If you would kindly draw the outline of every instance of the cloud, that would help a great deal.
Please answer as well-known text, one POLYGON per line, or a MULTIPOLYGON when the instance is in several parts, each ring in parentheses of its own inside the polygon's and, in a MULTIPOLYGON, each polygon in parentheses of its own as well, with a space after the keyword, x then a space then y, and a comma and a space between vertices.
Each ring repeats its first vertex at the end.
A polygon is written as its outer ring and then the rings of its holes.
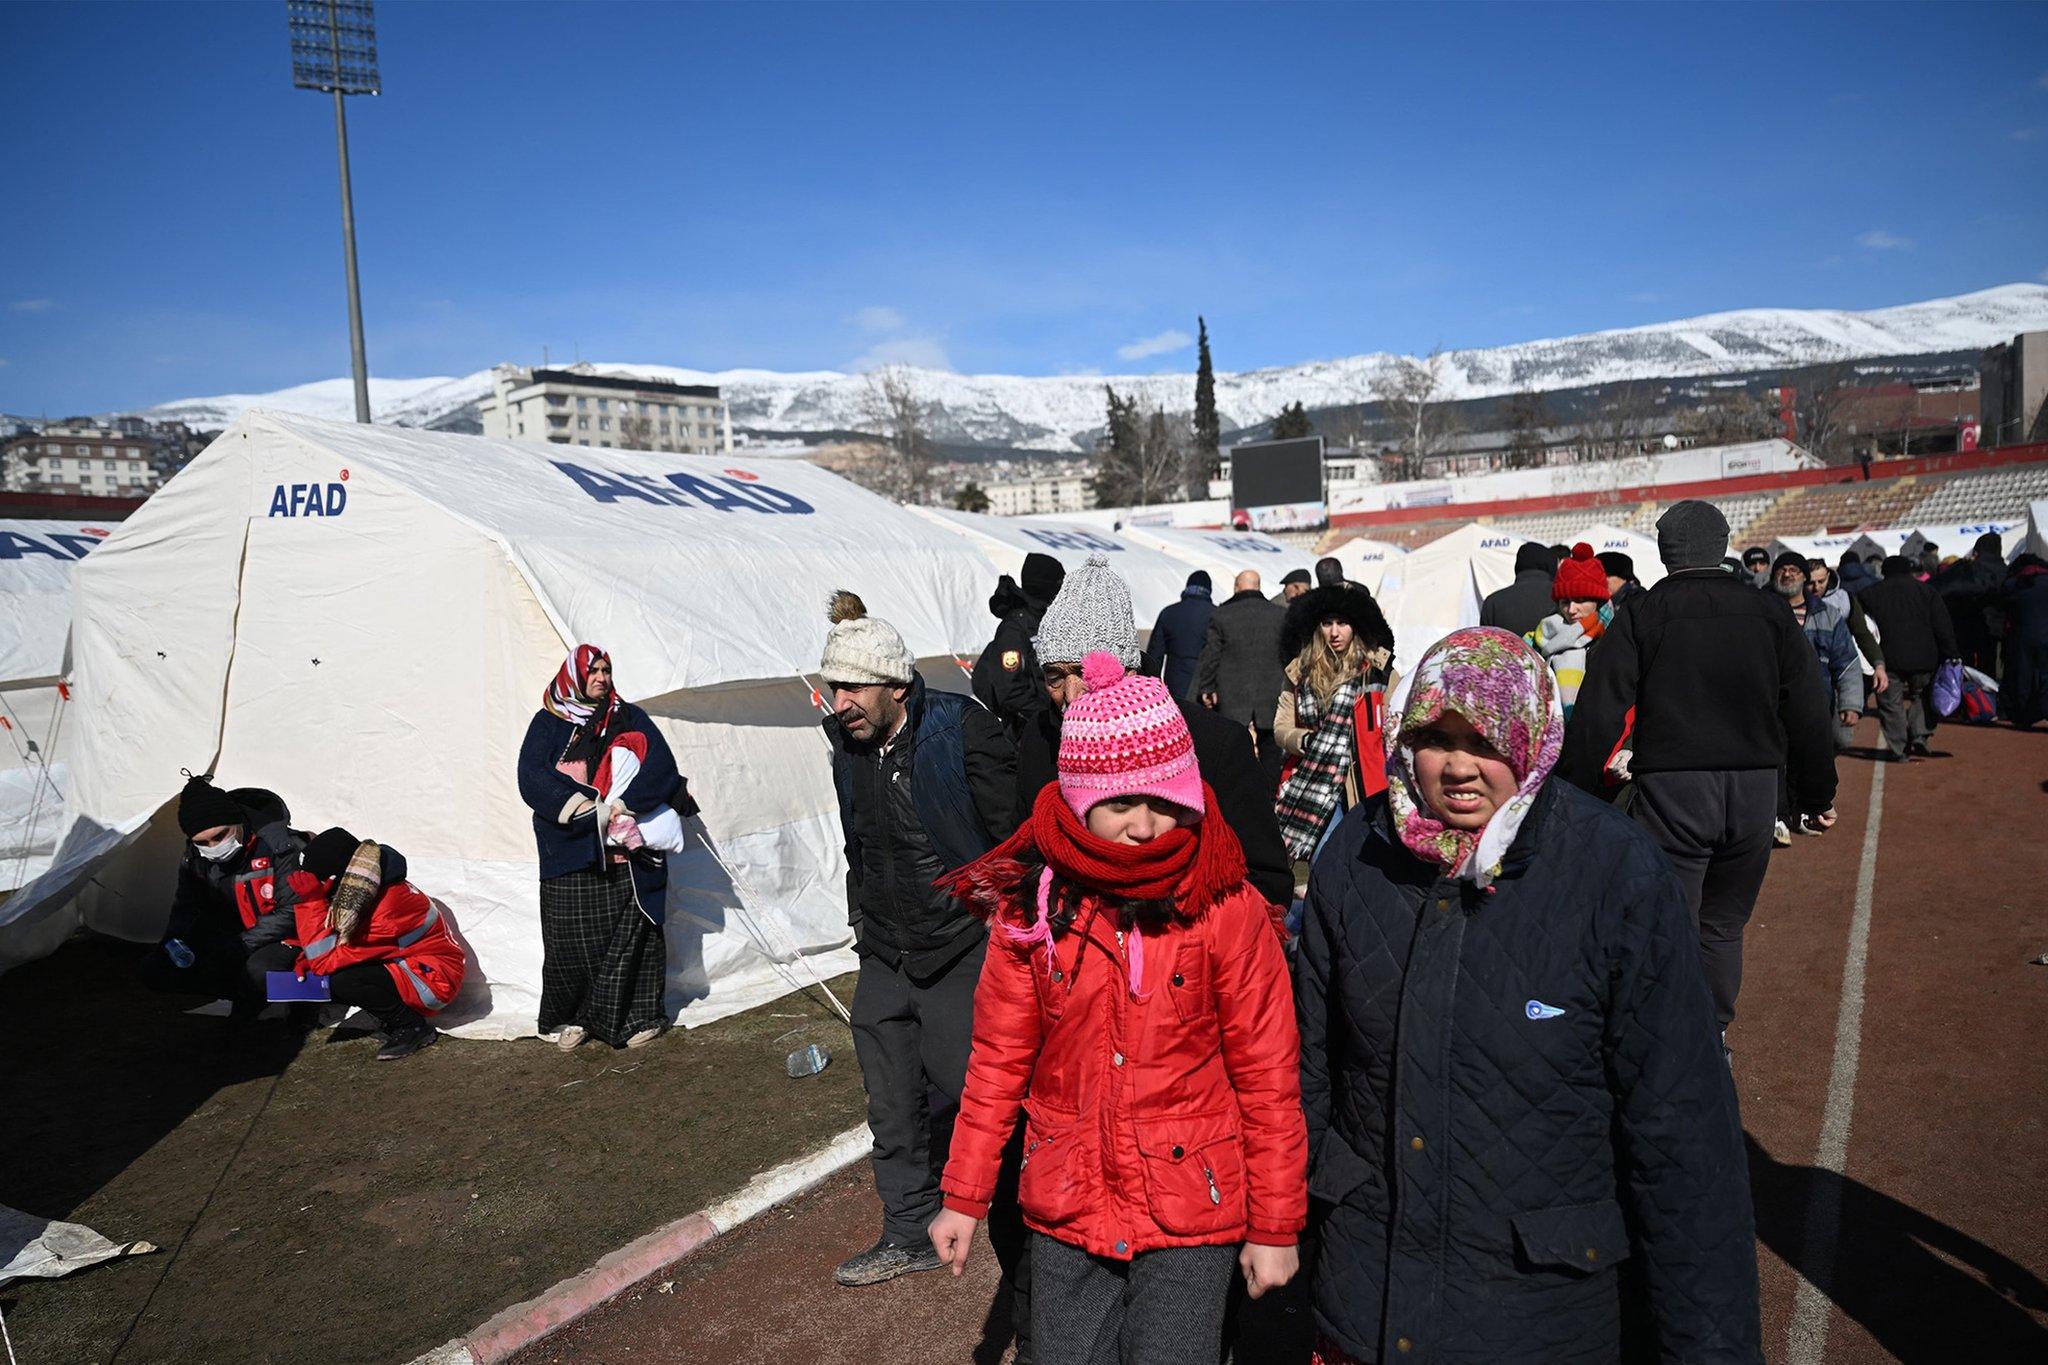
POLYGON ((12 302, 9 306, 10 311, 20 313, 42 313, 52 310, 55 306, 54 300, 47 298, 32 298, 12 302))
POLYGON ((1873 229, 1860 235, 1856 240, 1859 245, 1872 250, 1897 250, 1910 249, 1914 244, 1912 240, 1898 236, 1884 229, 1873 229))
POLYGON ((1628 295, 1628 302, 1640 304, 1659 304, 1665 302, 1666 298, 1664 294, 1653 291, 1641 291, 1628 295))
POLYGON ((907 320, 904 314, 896 308, 885 306, 868 306, 860 309, 848 317, 847 321, 861 330, 871 332, 898 332, 906 328, 907 320))
POLYGON ((851 363, 856 373, 891 365, 901 365, 950 372, 953 367, 942 340, 932 336, 907 335, 879 340, 851 363))
POLYGON ((2024 128, 2011 131, 2008 135, 2009 139, 2016 142, 2031 142, 2041 137, 2041 130, 2034 128, 2024 128))
POLYGON ((1119 347, 1116 352, 1119 358, 1126 361, 1135 361, 1176 352, 1185 349, 1195 341, 1190 334, 1178 329, 1168 329, 1153 336, 1140 339, 1119 347))

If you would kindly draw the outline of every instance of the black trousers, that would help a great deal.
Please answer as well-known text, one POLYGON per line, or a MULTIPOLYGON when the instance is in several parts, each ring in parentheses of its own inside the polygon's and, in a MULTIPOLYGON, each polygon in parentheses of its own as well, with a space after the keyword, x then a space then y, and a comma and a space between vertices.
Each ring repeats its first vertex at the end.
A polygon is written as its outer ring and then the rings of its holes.
POLYGON ((1725 1030, 1734 1017, 1741 982, 1743 933, 1767 872, 1778 793, 1777 769, 1637 773, 1634 817, 1669 856, 1681 880, 1700 943, 1701 960, 1720 1026, 1725 1030))
MULTIPOLYGON (((196 959, 192 967, 179 969, 159 945, 143 957, 139 975, 149 989, 230 999, 235 1015, 245 1017, 260 1013, 267 1002, 267 972, 293 970, 299 949, 287 944, 270 944, 245 954, 236 935, 226 934, 190 943, 196 959)), ((360 963, 334 973, 329 977, 331 1001, 370 1012, 384 1031, 423 1021, 421 1015, 403 1002, 387 968, 381 963, 360 963)))
POLYGON ((1260 766, 1269 792, 1276 794, 1280 785, 1286 757, 1271 727, 1254 729, 1254 743, 1260 766))

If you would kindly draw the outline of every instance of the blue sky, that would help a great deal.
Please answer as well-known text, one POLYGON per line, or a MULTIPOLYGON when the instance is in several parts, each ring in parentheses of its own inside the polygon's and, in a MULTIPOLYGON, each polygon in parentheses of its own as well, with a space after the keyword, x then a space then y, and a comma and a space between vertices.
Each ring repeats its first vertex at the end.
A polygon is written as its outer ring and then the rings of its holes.
MULTIPOLYGON (((422 4, 379 4, 383 96, 349 102, 371 373, 454 374, 541 354, 717 367, 844 368, 898 359, 974 372, 1144 371, 1190 367, 1196 313, 1209 316, 1219 367, 1237 369, 1375 350, 1497 344, 1742 306, 1874 307, 2048 276, 2048 5, 1235 6, 422 4)), ((64 414, 330 378, 348 372, 330 103, 290 87, 282 0, 228 4, 0 4, 0 47, 12 55, 0 164, 12 211, 0 216, 0 412, 64 414)))

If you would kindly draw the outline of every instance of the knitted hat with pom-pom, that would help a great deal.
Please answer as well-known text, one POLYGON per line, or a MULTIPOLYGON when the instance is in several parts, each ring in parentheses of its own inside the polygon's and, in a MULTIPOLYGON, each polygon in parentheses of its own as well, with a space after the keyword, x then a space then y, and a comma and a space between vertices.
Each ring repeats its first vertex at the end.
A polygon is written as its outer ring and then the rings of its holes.
POLYGON ((1572 547, 1570 555, 1557 565, 1553 578, 1552 600, 1560 602, 1585 599, 1608 601, 1610 596, 1606 570, 1588 543, 1580 542, 1572 547))
POLYGON ((1156 678, 1128 673, 1116 655, 1099 651, 1088 654, 1081 664, 1085 694, 1069 705, 1063 716, 1057 766, 1060 794, 1072 810, 1084 819, 1095 804, 1119 796, 1154 795, 1200 814, 1204 811, 1202 782, 1187 724, 1165 684, 1156 678))

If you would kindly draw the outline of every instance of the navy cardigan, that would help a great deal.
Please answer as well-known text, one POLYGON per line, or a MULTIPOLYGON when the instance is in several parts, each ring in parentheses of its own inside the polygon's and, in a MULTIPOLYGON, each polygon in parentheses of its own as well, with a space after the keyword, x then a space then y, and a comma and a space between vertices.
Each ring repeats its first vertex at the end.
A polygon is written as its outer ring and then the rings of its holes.
MULTIPOLYGON (((531 809, 542 881, 599 866, 606 854, 593 812, 567 819, 567 812, 580 798, 597 799, 595 787, 575 782, 555 767, 575 733, 572 724, 543 709, 534 714, 520 751, 517 779, 522 800, 531 809)), ((647 738, 647 752, 637 777, 619 797, 630 811, 645 811, 667 803, 686 819, 697 813, 666 741, 640 706, 621 702, 618 732, 637 731, 647 738)), ((662 922, 666 883, 666 855, 659 850, 641 849, 631 858, 639 905, 657 925, 662 922)))

